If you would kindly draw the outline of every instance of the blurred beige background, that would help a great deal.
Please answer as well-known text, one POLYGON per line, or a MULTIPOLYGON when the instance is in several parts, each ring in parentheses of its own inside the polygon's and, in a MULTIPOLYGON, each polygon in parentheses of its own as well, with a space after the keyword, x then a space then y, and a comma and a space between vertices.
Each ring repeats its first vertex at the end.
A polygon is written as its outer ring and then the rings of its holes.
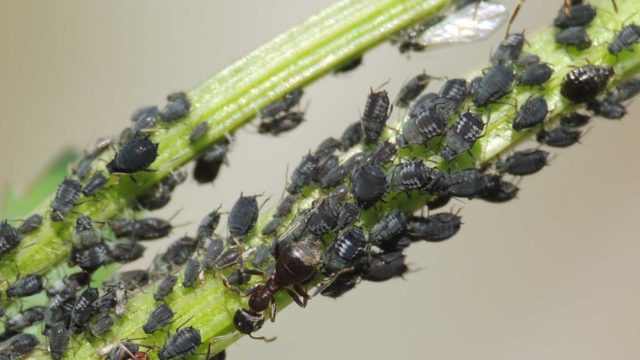
MULTIPOLYGON (((380 284, 365 283, 338 301, 316 297, 304 311, 291 306, 260 334, 279 338, 270 344, 244 339, 229 351, 229 359, 434 359, 640 359, 640 265, 638 176, 640 172, 638 145, 640 104, 638 100, 621 123, 596 119, 581 144, 561 152, 541 174, 522 180, 519 200, 501 206, 467 201, 452 204, 462 209, 465 225, 456 238, 441 244, 418 244, 408 251, 413 271, 403 279, 380 284)), ((137 106, 162 103, 167 93, 192 87, 256 47, 332 2, 328 0, 228 1, 13 1, 1 0, 0 5, 0 182, 26 186, 55 154, 69 146, 83 148, 101 135, 117 133, 137 106)), ((171 214, 182 207, 177 223, 195 220, 221 203, 228 209, 240 192, 273 194, 277 199, 282 190, 286 165, 294 166, 302 154, 327 136, 340 134, 345 125, 357 119, 369 87, 391 79, 387 89, 395 94, 405 79, 425 69, 432 75, 460 76, 486 59, 501 37, 502 31, 489 41, 404 57, 386 43, 368 54, 357 72, 329 77, 309 87, 303 101, 310 101, 308 121, 294 132, 277 138, 258 136, 252 126, 239 132, 230 160, 214 187, 189 184, 178 189, 175 201, 159 214, 171 214)), ((513 29, 530 32, 551 21, 561 0, 536 0, 527 2, 513 29)), ((160 243, 149 251, 149 257, 165 245, 160 243)))

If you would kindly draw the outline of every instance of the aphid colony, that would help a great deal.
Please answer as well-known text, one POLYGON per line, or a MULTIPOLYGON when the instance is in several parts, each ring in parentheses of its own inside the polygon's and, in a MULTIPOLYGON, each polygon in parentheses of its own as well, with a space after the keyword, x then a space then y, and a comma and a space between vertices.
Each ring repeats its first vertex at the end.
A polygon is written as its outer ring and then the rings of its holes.
MULTIPOLYGON (((328 138, 303 158, 291 175, 286 195, 277 206, 270 222, 257 229, 259 211, 258 196, 241 194, 227 216, 227 239, 215 233, 222 218, 220 208, 204 216, 194 236, 180 236, 162 253, 156 256, 150 271, 136 270, 117 273, 99 289, 90 286, 92 273, 110 262, 128 263, 141 257, 145 249, 141 242, 169 236, 173 228, 170 221, 152 217, 139 219, 118 218, 105 224, 81 214, 75 216, 69 264, 80 269, 50 284, 40 274, 25 274, 10 281, 2 297, 19 299, 45 292, 49 300, 48 306, 32 306, 5 317, 5 331, 0 336, 0 358, 16 358, 35 350, 40 340, 22 330, 42 322, 48 341, 48 351, 53 359, 63 358, 71 336, 82 333, 95 337, 109 336, 115 317, 125 316, 127 300, 137 291, 154 280, 153 297, 157 303, 140 328, 146 334, 162 331, 179 316, 170 307, 174 287, 196 288, 207 276, 221 278, 227 289, 249 299, 246 307, 237 309, 232 320, 237 332, 251 336, 263 327, 266 311, 271 321, 275 321, 277 295, 284 292, 303 308, 315 294, 339 297, 362 281, 385 281, 407 272, 403 251, 414 241, 440 242, 454 236, 462 226, 461 217, 455 212, 440 212, 419 216, 392 210, 385 213, 379 203, 400 196, 422 196, 429 211, 445 206, 452 197, 478 198, 498 204, 516 198, 519 188, 503 177, 532 175, 548 164, 549 153, 541 148, 517 151, 486 169, 458 167, 456 159, 465 154, 474 161, 471 150, 488 125, 483 114, 475 108, 484 108, 503 99, 515 86, 537 87, 546 83, 555 72, 536 55, 523 54, 524 34, 508 34, 490 58, 492 66, 472 80, 448 79, 437 93, 422 94, 432 77, 424 73, 412 78, 400 92, 394 103, 409 110, 394 141, 387 141, 383 135, 393 108, 386 90, 372 91, 367 97, 361 120, 348 126, 340 138, 328 138), (415 158, 398 157, 399 149, 425 144, 449 166, 433 167, 415 158), (312 185, 322 190, 322 195, 307 209, 295 208, 301 192, 312 185), (249 250, 244 247, 245 240, 260 229, 265 244, 249 250), (310 295, 307 290, 318 272, 327 278, 310 295), (377 221, 365 228, 362 214, 376 214, 377 221), (345 158, 339 155, 360 144, 363 150, 345 158), (247 286, 254 275, 263 279, 247 286), (115 241, 102 233, 114 234, 115 241)), ((73 177, 62 181, 52 202, 49 217, 53 222, 63 222, 79 202, 100 194, 116 174, 127 174, 135 182, 135 173, 150 171, 162 147, 147 136, 164 123, 174 122, 188 114, 191 105, 185 93, 170 94, 166 108, 146 107, 137 111, 118 141, 101 141, 76 164, 73 177), (119 147, 102 171, 95 168, 94 160, 113 145, 119 147)), ((596 65, 582 65, 565 74, 560 92, 570 103, 583 104, 596 115, 619 119, 627 112, 622 104, 640 92, 640 80, 632 79, 603 94, 614 69, 596 65)), ((580 141, 580 128, 588 123, 590 116, 577 112, 562 116, 559 127, 548 129, 541 128, 550 110, 543 96, 532 96, 518 107, 511 123, 514 131, 538 130, 537 141, 551 147, 566 147, 580 141)), ((104 351, 109 359, 147 359, 153 350, 161 360, 195 354, 204 341, 198 328, 181 326, 159 346, 147 346, 123 338, 104 351)), ((568 12, 563 7, 553 24, 562 30, 555 36, 558 44, 584 49, 591 45, 585 26, 595 17, 595 8, 574 0, 568 12)), ((298 104, 304 91, 298 89, 260 110, 259 132, 276 135, 294 128, 302 122, 304 113, 290 110, 298 104)), ((201 184, 214 181, 230 147, 228 139, 212 145, 197 159, 192 177, 201 184)), ((172 191, 188 177, 181 171, 171 174, 137 199, 137 208, 151 210, 161 208, 170 201, 172 191)), ((0 257, 16 248, 24 235, 38 230, 44 218, 34 214, 15 227, 6 220, 0 223, 0 257)), ((637 24, 626 25, 608 46, 608 52, 615 56, 630 49, 640 36, 637 24)), ((420 50, 426 46, 423 34, 432 24, 424 23, 399 35, 401 51, 420 50)), ((209 131, 207 122, 194 126, 188 141, 196 145, 209 131)), ((213 358, 225 359, 224 351, 213 358)))

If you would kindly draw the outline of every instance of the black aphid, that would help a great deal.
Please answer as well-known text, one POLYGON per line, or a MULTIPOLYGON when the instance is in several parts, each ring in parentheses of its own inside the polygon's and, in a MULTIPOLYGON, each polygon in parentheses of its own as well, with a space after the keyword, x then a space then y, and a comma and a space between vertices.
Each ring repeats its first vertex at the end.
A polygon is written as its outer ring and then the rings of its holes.
POLYGON ((328 154, 321 157, 313 175, 312 180, 318 182, 331 171, 339 166, 339 160, 337 156, 332 154, 328 154))
POLYGON ((282 226, 283 222, 283 219, 279 217, 275 217, 262 227, 261 234, 264 235, 272 235, 276 233, 278 229, 282 226))
POLYGON ((341 208, 338 216, 337 229, 343 229, 347 226, 351 225, 355 223, 359 220, 360 212, 360 208, 356 205, 352 203, 345 203, 341 208))
POLYGON ((169 221, 159 218, 143 218, 132 222, 131 231, 129 235, 132 239, 139 240, 152 240, 161 238, 167 236, 171 231, 173 227, 169 221))
POLYGON ((89 328, 92 335, 96 337, 99 337, 110 331, 114 324, 114 321, 112 317, 108 315, 106 315, 99 318, 94 322, 89 324, 89 328))
POLYGON ((497 185, 490 188, 478 197, 484 200, 489 202, 498 203, 502 203, 511 200, 516 197, 519 190, 517 186, 509 182, 504 180, 500 180, 497 185))
POLYGON ((125 241, 123 242, 119 242, 115 244, 110 247, 110 255, 113 260, 120 263, 128 263, 136 260, 142 257, 146 248, 143 245, 136 241, 125 241))
POLYGON ((257 195, 249 196, 245 196, 241 194, 240 198, 236 202, 232 208, 228 216, 228 229, 230 234, 234 237, 241 237, 246 235, 256 223, 258 217, 259 209, 257 201, 257 195))
POLYGON ((121 286, 130 291, 140 288, 144 286, 149 283, 150 277, 149 272, 145 270, 136 269, 138 270, 131 270, 122 272, 118 272, 114 274, 109 282, 105 282, 105 286, 121 286))
POLYGON ((332 137, 328 137, 321 142, 318 146, 314 152, 315 155, 320 156, 325 156, 331 154, 342 148, 342 141, 332 137))
POLYGON ((361 122, 355 122, 348 126, 343 133, 340 138, 342 145, 342 149, 346 150, 352 147, 361 141, 364 135, 361 122))
POLYGON ((360 275, 355 272, 349 272, 340 275, 328 286, 321 292, 322 295, 334 298, 340 297, 341 296, 355 287, 360 279, 360 275))
POLYGON ((337 225, 340 208, 339 204, 333 198, 323 198, 325 199, 318 200, 310 210, 305 220, 307 228, 312 235, 319 237, 328 233, 335 229, 337 225))
POLYGON ((196 239, 203 240, 212 237, 216 229, 219 224, 221 216, 219 210, 220 209, 215 209, 204 217, 201 221, 198 227, 196 234, 196 239))
POLYGON ((154 143, 146 137, 134 139, 125 144, 117 153, 112 161, 107 164, 107 170, 111 173, 124 173, 129 174, 148 169, 151 164, 155 161, 158 155, 158 144, 154 143))
POLYGON ((207 150, 197 159, 193 172, 194 179, 200 184, 212 182, 216 178, 229 150, 229 143, 226 139, 213 145, 207 150))
POLYGON ((93 304, 98 300, 99 296, 98 289, 92 288, 87 288, 79 295, 74 304, 73 308, 71 312, 71 321, 74 329, 78 332, 88 323, 92 314, 93 308, 93 304))
MULTIPOLYGON (((23 221, 21 225, 18 228, 19 233, 24 235, 30 233, 34 231, 40 227, 43 221, 42 215, 37 214, 33 214, 23 221)), ((3 237, 3 232, 4 231, 0 230, 0 238, 3 237)), ((0 254, 2 254, 1 246, 0 246, 0 254)), ((0 239, 0 243, 3 241, 0 239)))
POLYGON ((575 46, 576 48, 581 50, 589 48, 591 46, 592 42, 584 27, 579 26, 575 26, 564 29, 555 35, 555 40, 557 44, 575 46))
POLYGON ((110 261, 110 257, 109 248, 104 243, 100 243, 73 250, 70 256, 70 263, 73 265, 78 265, 82 269, 89 272, 93 272, 101 266, 110 261))
POLYGON ((237 247, 232 247, 223 252, 213 263, 213 269, 221 270, 222 269, 235 265, 239 263, 241 259, 241 253, 237 247))
POLYGON ((446 206, 449 202, 451 200, 452 196, 447 194, 439 194, 437 197, 430 200, 426 202, 425 206, 430 210, 434 210, 446 206))
POLYGON ((522 54, 518 60, 517 65, 523 69, 536 64, 540 62, 540 58, 538 55, 532 54, 522 54))
POLYGON ((158 358, 161 360, 166 360, 188 354, 193 352, 201 345, 201 336, 200 331, 192 327, 188 327, 179 330, 172 336, 168 339, 158 353, 158 358))
POLYGON ((429 102, 417 103, 413 109, 413 113, 410 113, 409 118, 403 125, 403 132, 402 136, 406 143, 412 144, 419 143, 424 143, 433 137, 438 136, 444 133, 446 128, 447 122, 454 113, 455 109, 455 103, 445 98, 439 97, 429 102))
POLYGON ((350 59, 343 63, 339 65, 334 69, 334 73, 342 73, 351 71, 361 65, 363 58, 361 54, 360 56, 350 59))
POLYGON ((517 131, 522 131, 534 127, 543 123, 548 113, 548 106, 546 100, 542 97, 536 96, 529 99, 522 105, 513 118, 512 125, 513 129, 517 131))
POLYGON ((456 197, 462 197, 471 198, 479 196, 496 186, 498 180, 497 176, 486 174, 476 169, 464 169, 466 170, 455 171, 449 175, 448 185, 446 189, 447 194, 456 197))
POLYGON ((541 170, 547 163, 549 153, 543 150, 532 149, 515 152, 506 159, 497 161, 496 168, 501 172, 520 176, 533 174, 541 170))
POLYGON ((485 106, 500 99, 510 91, 514 80, 514 74, 512 69, 507 66, 499 64, 492 67, 484 74, 485 75, 471 85, 473 102, 477 107, 485 106))
POLYGON ((190 109, 190 102, 187 96, 184 92, 177 92, 167 96, 167 104, 164 108, 160 114, 161 120, 169 122, 181 118, 187 115, 190 109))
POLYGON ((576 26, 583 26, 589 24, 593 19, 596 15, 596 9, 588 4, 577 4, 572 6, 571 6, 568 12, 563 8, 558 12, 558 14, 554 20, 554 26, 561 28, 566 28, 576 26), (569 13, 570 15, 566 14, 569 13))
POLYGON ((169 274, 162 279, 158 285, 154 294, 154 298, 157 302, 161 300, 173 291, 173 289, 177 282, 177 275, 169 274))
POLYGON ((605 100, 601 101, 597 100, 590 100, 587 105, 588 109, 597 115, 607 119, 620 119, 626 115, 626 108, 621 104, 616 102, 612 102, 605 100))
POLYGON ((385 174, 382 168, 373 164, 366 164, 355 169, 352 173, 350 179, 351 187, 351 191, 358 205, 365 209, 369 208, 383 197, 387 190, 388 186, 385 174))
POLYGON ((395 144, 388 141, 384 141, 379 144, 369 157, 368 160, 377 165, 384 165, 392 161, 395 156, 397 152, 397 147, 395 144))
POLYGON ((359 256, 362 254, 366 244, 366 239, 361 228, 357 227, 351 227, 341 232, 333 243, 327 248, 323 257, 323 269, 326 274, 334 273, 352 266, 359 256))
POLYGON ((258 129, 258 133, 264 134, 267 133, 275 136, 285 132, 291 131, 300 125, 305 119, 305 113, 301 111, 293 111, 280 114, 268 120, 270 121, 263 121, 259 124, 258 129))
POLYGON ((6 295, 10 298, 18 298, 30 296, 38 293, 43 290, 43 276, 36 274, 30 274, 16 280, 13 284, 9 285, 6 291, 6 295))
POLYGON ((203 261, 203 267, 206 269, 212 269, 216 266, 216 261, 221 255, 224 249, 224 242, 220 239, 212 239, 207 247, 207 249, 203 261))
POLYGON ((524 45, 525 39, 524 34, 509 34, 499 45, 498 47, 491 57, 491 62, 493 65, 504 64, 510 64, 516 62, 520 56, 524 45))
POLYGON ((362 117, 362 122, 364 137, 364 143, 367 145, 377 143, 389 117, 390 101, 387 92, 383 90, 376 92, 371 92, 367 98, 362 117))
POLYGON ((153 129, 156 125, 157 121, 160 116, 160 112, 156 106, 148 106, 139 109, 132 114, 131 119, 133 123, 131 128, 135 134, 136 133, 141 131, 153 129))
POLYGON ((105 187, 108 182, 108 178, 101 172, 96 172, 91 178, 82 188, 81 191, 85 196, 89 196, 93 195, 105 187))
POLYGON ((58 187, 54 198, 51 204, 52 211, 50 215, 52 221, 58 222, 63 220, 65 215, 69 213, 74 207, 81 192, 82 186, 78 181, 71 179, 65 179, 58 187))
POLYGON ((521 73, 517 77, 517 81, 519 85, 525 86, 529 86, 540 85, 546 82, 550 78, 553 73, 553 69, 549 65, 542 63, 538 63, 532 65, 528 67, 521 73))
POLYGON ((24 310, 12 316, 8 316, 5 321, 5 330, 11 332, 19 332, 23 329, 31 326, 42 321, 47 307, 41 306, 35 306, 24 310))
POLYGON ((445 19, 446 15, 438 15, 424 21, 404 29, 391 39, 391 43, 395 45, 399 43, 399 50, 401 54, 409 51, 421 51, 425 49, 425 46, 419 37, 429 28, 445 19))
POLYGON ((143 330, 146 334, 151 334, 156 331, 159 330, 170 322, 173 318, 175 314, 167 304, 160 304, 149 316, 146 323, 142 326, 143 330))
POLYGON ((411 101, 418 97, 423 90, 427 87, 432 78, 432 77, 424 73, 422 73, 414 77, 407 82, 401 89, 397 97, 396 104, 401 107, 407 107, 411 101))
POLYGON ((281 99, 277 100, 263 108, 260 112, 261 117, 266 118, 270 118, 274 117, 279 114, 287 111, 298 104, 300 100, 303 95, 303 90, 300 88, 298 88, 287 94, 281 99))
POLYGON ((610 92, 605 95, 605 100, 611 102, 622 102, 630 99, 639 93, 640 93, 640 78, 634 78, 629 80, 628 80, 617 86, 613 88, 610 92))
POLYGON ((320 157, 310 154, 305 156, 294 170, 290 178, 290 183, 287 187, 287 191, 291 194, 295 194, 299 193, 301 189, 310 184, 314 177, 316 172, 316 170, 320 161, 320 157))
POLYGON ((182 284, 184 288, 188 288, 192 287, 195 283, 198 277, 201 270, 201 266, 200 262, 196 259, 191 258, 187 263, 184 270, 184 275, 182 284))
POLYGON ((467 111, 459 116, 458 120, 453 125, 447 132, 444 145, 444 148, 441 154, 446 161, 450 161, 458 155, 469 150, 484 131, 484 123, 480 115, 467 111))
POLYGON ((3 220, 0 224, 0 255, 4 254, 15 248, 19 243, 21 239, 21 234, 18 229, 9 224, 7 220, 3 220))
POLYGON ((547 131, 543 129, 538 133, 536 137, 537 141, 543 144, 553 147, 557 147, 562 148, 570 146, 576 143, 580 140, 581 133, 580 131, 562 127, 557 127, 557 128, 547 131))
POLYGON ((399 252, 388 252, 375 254, 366 262, 364 266, 360 266, 358 270, 364 280, 378 282, 385 281, 397 276, 400 276, 405 273, 408 269, 405 263, 405 255, 398 251, 399 252))
POLYGON ((49 351, 53 360, 61 360, 67 348, 69 339, 69 332, 64 322, 58 322, 53 325, 49 331, 49 351))
POLYGON ((369 241, 375 245, 380 245, 392 239, 404 231, 406 224, 406 217, 402 212, 394 211, 379 220, 371 229, 369 233, 369 241))
POLYGON ((319 181, 320 187, 324 189, 336 186, 343 182, 342 181, 346 179, 355 167, 360 166, 369 156, 369 154, 362 152, 360 152, 355 154, 350 157, 343 163, 326 172, 319 181))
POLYGON ((187 236, 183 236, 170 244, 165 253, 161 255, 160 259, 163 263, 168 264, 172 267, 182 265, 186 263, 198 247, 201 241, 187 236))
POLYGON ((585 126, 589 122, 590 118, 588 115, 585 115, 575 112, 561 116, 560 121, 560 126, 568 128, 577 128, 585 126))
POLYGON ((561 87, 561 94, 573 103, 582 103, 587 102, 593 99, 605 89, 610 78, 614 75, 614 71, 612 67, 607 67, 589 64, 572 70, 564 77, 561 87))
POLYGON ((392 168, 388 175, 388 183, 391 190, 404 192, 417 189, 422 191, 437 192, 441 191, 443 184, 446 184, 446 175, 437 169, 428 167, 420 161, 412 161, 399 164, 392 168))
POLYGON ((296 200, 294 196, 288 195, 287 194, 280 202, 276 208, 276 210, 274 216, 279 217, 283 217, 287 215, 291 212, 296 200))
POLYGON ((258 246, 252 259, 251 258, 251 263, 256 267, 260 265, 270 257, 272 253, 273 247, 269 244, 263 244, 259 246, 258 246))
POLYGON ((423 240, 435 242, 445 240, 451 237, 457 233, 461 226, 461 217, 453 213, 438 213, 425 218, 421 217, 411 217, 407 222, 406 231, 407 235, 415 240, 423 240))
POLYGON ((38 338, 32 334, 23 333, 19 333, 0 343, 0 356, 7 355, 7 359, 11 360, 20 358, 21 356, 30 352, 35 349, 36 346, 38 346, 39 342, 38 338))
POLYGON ((201 139, 208 131, 209 130, 209 126, 208 122, 204 121, 206 122, 202 122, 195 126, 189 136, 189 139, 190 143, 194 143, 201 139))
POLYGON ((446 99, 451 101, 456 109, 464 102, 469 95, 469 85, 465 79, 450 79, 445 82, 441 88, 439 92, 439 96, 446 99))

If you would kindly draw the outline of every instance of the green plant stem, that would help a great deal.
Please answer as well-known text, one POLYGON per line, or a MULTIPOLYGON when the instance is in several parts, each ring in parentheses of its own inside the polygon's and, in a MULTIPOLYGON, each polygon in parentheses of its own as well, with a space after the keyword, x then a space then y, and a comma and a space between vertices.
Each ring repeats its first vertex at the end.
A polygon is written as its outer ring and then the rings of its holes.
MULTIPOLYGON (((132 207, 136 197, 142 194, 165 176, 193 159, 210 145, 221 139, 252 119, 258 110, 296 88, 307 84, 332 70, 337 66, 369 49, 405 27, 435 14, 448 6, 452 0, 343 0, 271 41, 188 93, 192 105, 190 113, 176 124, 159 129, 151 135, 151 139, 159 144, 159 156, 151 167, 155 172, 135 174, 135 182, 128 176, 114 174, 107 188, 90 199, 83 199, 64 223, 52 223, 48 217, 49 202, 42 204, 38 211, 46 220, 38 231, 25 237, 17 249, 0 261, 1 280, 13 281, 18 274, 45 273, 66 259, 70 251, 69 238, 73 229, 75 214, 82 213, 96 220, 105 221, 122 214, 125 209, 132 207), (211 128, 204 137, 194 144, 190 144, 188 138, 191 131, 196 125, 206 120, 211 128)), ((110 149, 94 162, 94 169, 105 171, 104 166, 115 154, 110 149)), ((1 281, 0 292, 6 289, 7 281, 1 281)))
MULTIPOLYGON (((555 30, 546 28, 530 38, 524 51, 537 54, 555 69, 554 77, 542 87, 516 87, 512 93, 501 100, 501 104, 495 104, 483 110, 492 114, 486 135, 472 148, 473 157, 464 155, 451 166, 458 167, 479 166, 489 164, 498 156, 508 151, 516 144, 531 138, 533 131, 516 132, 511 129, 511 120, 515 112, 513 105, 517 99, 520 105, 529 95, 538 94, 544 96, 552 110, 547 123, 555 122, 559 115, 579 108, 560 96, 559 91, 564 75, 574 67, 588 63, 614 66, 617 75, 609 82, 611 87, 640 72, 640 46, 636 45, 632 50, 615 57, 608 54, 606 46, 625 21, 640 23, 640 4, 635 0, 616 0, 620 9, 619 13, 613 13, 609 0, 601 0, 595 6, 612 12, 599 11, 599 15, 588 28, 594 44, 590 49, 579 52, 556 45, 553 37, 555 30), (635 14, 632 20, 627 19, 629 14, 635 14)), ((234 329, 232 319, 234 313, 240 306, 246 306, 246 298, 242 298, 227 290, 216 276, 208 273, 205 281, 199 284, 196 289, 184 289, 178 285, 173 293, 167 297, 166 301, 181 319, 166 328, 173 332, 183 321, 200 330, 204 342, 198 353, 206 353, 208 341, 232 333, 234 329)), ((127 318, 118 320, 112 334, 117 334, 117 339, 106 337, 99 339, 84 337, 74 339, 68 353, 79 358, 94 358, 99 349, 112 344, 119 339, 132 338, 146 338, 140 342, 149 345, 162 346, 165 339, 165 333, 146 336, 141 329, 149 313, 156 305, 152 295, 155 284, 151 284, 144 292, 137 293, 130 301, 127 307, 127 318)), ((388 194, 386 203, 379 210, 373 209, 367 212, 364 226, 369 225, 386 212, 397 209, 410 213, 421 208, 429 195, 414 192, 405 197, 388 194)), ((421 146, 417 146, 403 151, 401 156, 405 158, 419 157, 423 159, 440 160, 433 152, 421 146)), ((312 200, 318 198, 323 194, 319 189, 307 189, 296 205, 298 209, 307 209, 312 200)), ((213 353, 219 351, 238 338, 238 334, 213 341, 213 353)), ((282 292, 277 295, 279 310, 291 301, 282 292)), ((246 243, 250 246, 257 246, 262 241, 255 236, 246 243)), ((269 214, 261 217, 260 224, 264 223, 270 218, 269 214)), ((385 136, 392 139, 396 131, 388 131, 385 136)), ((254 277, 253 283, 262 281, 254 277)), ((323 280, 318 276, 315 282, 323 280)))

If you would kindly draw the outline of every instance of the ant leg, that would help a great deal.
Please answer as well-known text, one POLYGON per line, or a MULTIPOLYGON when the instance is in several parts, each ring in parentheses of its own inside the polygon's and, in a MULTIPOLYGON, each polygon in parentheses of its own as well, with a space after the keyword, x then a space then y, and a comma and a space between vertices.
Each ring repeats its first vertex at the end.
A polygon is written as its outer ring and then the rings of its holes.
POLYGON ((293 299, 296 304, 301 307, 304 308, 306 307, 306 299, 302 300, 300 298, 298 294, 292 290, 287 288, 285 290, 289 296, 293 299))
POLYGON ((305 301, 306 303, 306 300, 310 299, 310 297, 307 293, 305 289, 302 288, 299 284, 295 284, 294 286, 293 284, 294 289, 305 301))
POLYGON ((235 293, 240 296, 243 296, 243 294, 240 290, 240 289, 235 286, 231 285, 228 280, 227 277, 219 273, 218 276, 220 276, 224 286, 229 290, 235 293))
POLYGON ((316 296, 325 290, 334 282, 335 282, 338 277, 343 274, 346 273, 355 271, 355 267, 351 267, 340 270, 330 277, 324 282, 315 290, 311 296, 311 297, 315 297, 316 296))
POLYGON ((244 274, 251 275, 262 276, 266 281, 270 276, 266 273, 257 269, 253 269, 245 268, 243 271, 244 274))
POLYGON ((274 296, 272 294, 270 301, 270 309, 269 313, 270 317, 270 321, 273 322, 275 321, 276 313, 276 300, 274 296))

